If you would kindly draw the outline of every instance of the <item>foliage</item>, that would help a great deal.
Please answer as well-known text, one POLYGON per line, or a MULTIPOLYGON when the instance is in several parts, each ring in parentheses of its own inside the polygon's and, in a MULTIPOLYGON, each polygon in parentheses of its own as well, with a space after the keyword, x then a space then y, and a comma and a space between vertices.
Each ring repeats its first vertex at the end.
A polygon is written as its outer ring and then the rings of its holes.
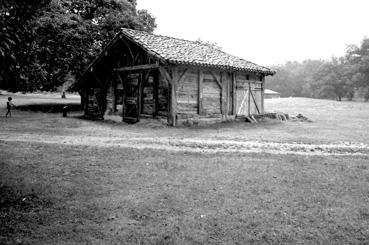
POLYGON ((222 47, 217 44, 219 43, 207 41, 202 40, 199 38, 195 41, 198 43, 209 46, 209 47, 214 48, 220 50, 222 50, 222 47))
POLYGON ((48 4, 50 0, 2 0, 0 3, 0 70, 0 88, 4 88, 12 90, 17 90, 18 87, 23 87, 22 82, 26 79, 25 75, 26 71, 32 69, 32 65, 25 69, 23 69, 23 64, 29 64, 30 51, 33 44, 32 37, 34 31, 28 28, 28 24, 34 20, 38 16, 42 13, 42 9, 48 4))
POLYGON ((267 84, 268 88, 279 91, 282 96, 298 96, 318 98, 324 98, 340 100, 345 97, 350 100, 354 97, 355 91, 367 100, 369 99, 369 39, 365 38, 360 46, 352 45, 348 46, 345 57, 333 58, 327 61, 321 60, 306 60, 302 62, 288 62, 284 64, 273 67, 277 72, 276 76, 269 78, 267 84))
MULTIPOLYGON (((101 50, 104 45, 123 27, 148 31, 152 32, 156 26, 154 17, 145 10, 136 11, 136 0, 51 0, 37 9, 40 14, 30 13, 31 18, 23 24, 24 29, 29 30, 27 33, 28 39, 14 41, 13 46, 23 45, 19 46, 19 51, 24 56, 16 61, 17 65, 8 65, 8 69, 0 78, 0 88, 28 91, 37 89, 46 90, 53 90, 68 80, 70 80, 70 76, 77 77, 87 65, 101 50), (13 68, 17 66, 20 72, 13 68)), ((9 47, 4 57, 13 58, 15 51, 15 47, 9 47)), ((0 55, 2 54, 3 47, 7 48, 9 44, 1 42, 0 55)), ((5 66, 10 63, 2 59, 1 65, 5 66)), ((9 29, 6 33, 10 35, 17 32, 9 29)), ((12 26, 5 23, 6 26, 12 26)))

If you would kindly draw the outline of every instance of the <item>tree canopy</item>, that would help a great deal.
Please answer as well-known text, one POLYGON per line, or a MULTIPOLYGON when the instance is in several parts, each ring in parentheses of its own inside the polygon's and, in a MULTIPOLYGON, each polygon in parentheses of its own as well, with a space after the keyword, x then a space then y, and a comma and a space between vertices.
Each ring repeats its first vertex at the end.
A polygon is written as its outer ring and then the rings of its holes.
POLYGON ((154 17, 146 10, 136 10, 136 0, 21 0, 5 1, 1 7, 2 31, 1 33, 0 56, 1 73, 0 78, 0 88, 14 90, 12 91, 52 90, 69 80, 73 80, 78 77, 90 61, 101 51, 103 46, 123 27, 152 32, 156 26, 154 17))
POLYGON ((298 96, 318 98, 323 98, 340 100, 343 98, 352 99, 356 90, 361 97, 369 101, 369 39, 365 37, 360 45, 349 45, 345 56, 337 58, 335 57, 328 60, 306 60, 302 62, 286 62, 285 64, 272 67, 277 71, 275 76, 267 79, 267 87, 280 92, 282 96, 298 96))

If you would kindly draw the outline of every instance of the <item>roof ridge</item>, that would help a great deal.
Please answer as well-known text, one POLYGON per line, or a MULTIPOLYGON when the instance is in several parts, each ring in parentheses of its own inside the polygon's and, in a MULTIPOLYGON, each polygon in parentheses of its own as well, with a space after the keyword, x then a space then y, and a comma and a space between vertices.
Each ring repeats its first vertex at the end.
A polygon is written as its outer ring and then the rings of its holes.
POLYGON ((265 66, 262 66, 227 52, 210 44, 205 43, 200 40, 196 41, 156 34, 140 30, 136 30, 128 28, 121 28, 120 33, 124 35, 132 41, 134 41, 147 51, 151 53, 166 62, 181 64, 190 64, 212 66, 224 69, 230 69, 251 71, 265 73, 263 74, 272 75, 276 72, 265 66), (164 45, 166 49, 163 50, 164 45))
MULTIPOLYGON (((174 37, 169 36, 165 35, 150 33, 145 31, 132 29, 128 28, 121 28, 121 30, 130 30, 132 31, 139 32, 150 35, 160 37, 164 37, 170 39, 174 39, 183 41, 190 42, 203 45, 204 46, 208 46, 208 47, 211 45, 208 45, 200 41, 195 41, 182 38, 174 37)), ((212 47, 213 48, 221 51, 222 50, 212 47)))

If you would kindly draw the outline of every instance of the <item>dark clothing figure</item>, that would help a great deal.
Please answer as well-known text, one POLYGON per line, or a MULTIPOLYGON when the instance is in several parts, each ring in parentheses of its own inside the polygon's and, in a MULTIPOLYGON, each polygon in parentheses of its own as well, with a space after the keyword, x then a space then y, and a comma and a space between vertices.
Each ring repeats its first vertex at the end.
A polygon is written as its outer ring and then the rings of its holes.
POLYGON ((11 116, 11 111, 12 107, 16 106, 11 102, 12 100, 12 98, 10 97, 8 97, 7 106, 7 110, 6 117, 8 117, 8 114, 10 118, 11 116))
POLYGON ((62 99, 66 99, 66 95, 64 91, 63 90, 61 97, 62 99))

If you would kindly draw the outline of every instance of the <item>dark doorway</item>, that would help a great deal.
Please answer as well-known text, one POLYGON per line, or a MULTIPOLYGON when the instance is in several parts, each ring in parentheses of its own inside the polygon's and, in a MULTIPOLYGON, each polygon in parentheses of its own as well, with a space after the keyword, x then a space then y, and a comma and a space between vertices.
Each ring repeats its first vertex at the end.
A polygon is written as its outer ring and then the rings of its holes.
POLYGON ((135 123, 139 121, 140 117, 140 95, 141 89, 140 89, 142 77, 141 79, 141 73, 134 73, 132 74, 128 74, 126 77, 124 84, 124 92, 123 121, 129 123, 135 123))

